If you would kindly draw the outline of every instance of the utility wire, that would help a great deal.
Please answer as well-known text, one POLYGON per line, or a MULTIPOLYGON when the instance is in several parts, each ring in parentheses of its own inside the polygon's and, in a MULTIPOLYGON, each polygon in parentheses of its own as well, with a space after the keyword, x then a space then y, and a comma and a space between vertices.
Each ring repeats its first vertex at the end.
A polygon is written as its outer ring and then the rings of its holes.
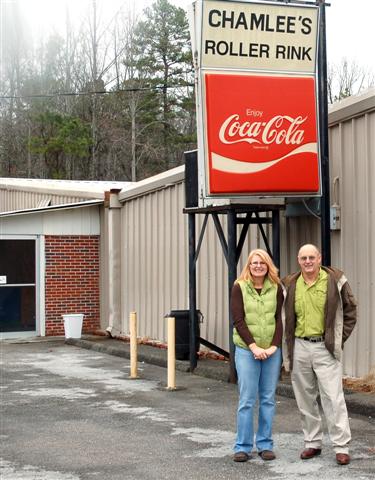
POLYGON ((57 92, 49 94, 41 94, 19 95, 0 95, 0 99, 6 99, 39 98, 50 98, 64 96, 81 96, 100 95, 117 94, 115 93, 127 92, 150 91, 155 90, 166 89, 164 88, 171 89, 185 87, 192 87, 195 85, 192 83, 187 83, 183 85, 177 85, 173 86, 169 85, 165 86, 145 87, 138 87, 122 89, 118 89, 113 91, 100 91, 78 92, 57 92))

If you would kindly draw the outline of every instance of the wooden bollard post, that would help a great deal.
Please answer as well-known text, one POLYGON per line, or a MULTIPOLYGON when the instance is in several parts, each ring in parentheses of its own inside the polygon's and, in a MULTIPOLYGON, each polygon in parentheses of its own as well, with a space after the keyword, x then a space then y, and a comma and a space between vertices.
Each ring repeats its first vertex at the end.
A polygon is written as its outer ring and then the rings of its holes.
POLYGON ((130 315, 130 378, 134 379, 138 378, 137 371, 137 316, 136 312, 131 312, 130 315))
POLYGON ((176 388, 175 360, 175 317, 167 317, 168 325, 168 358, 167 367, 168 374, 167 390, 175 390, 176 388))

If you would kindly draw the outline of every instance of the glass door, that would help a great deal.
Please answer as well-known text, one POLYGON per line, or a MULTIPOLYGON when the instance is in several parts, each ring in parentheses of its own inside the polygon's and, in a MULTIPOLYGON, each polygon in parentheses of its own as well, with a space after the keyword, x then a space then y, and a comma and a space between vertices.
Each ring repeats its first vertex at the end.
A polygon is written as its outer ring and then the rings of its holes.
POLYGON ((7 239, 6 240, 0 239, 0 332, 29 332, 36 331, 36 276, 35 271, 36 265, 35 261, 36 244, 35 240, 7 239))

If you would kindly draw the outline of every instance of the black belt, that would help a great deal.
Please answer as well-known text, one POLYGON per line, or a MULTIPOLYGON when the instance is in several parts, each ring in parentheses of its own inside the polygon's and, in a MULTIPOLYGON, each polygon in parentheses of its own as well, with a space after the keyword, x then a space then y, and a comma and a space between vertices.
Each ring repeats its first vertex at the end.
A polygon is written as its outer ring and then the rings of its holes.
POLYGON ((310 337, 298 337, 301 338, 303 340, 308 341, 313 343, 324 342, 324 336, 314 336, 310 337))

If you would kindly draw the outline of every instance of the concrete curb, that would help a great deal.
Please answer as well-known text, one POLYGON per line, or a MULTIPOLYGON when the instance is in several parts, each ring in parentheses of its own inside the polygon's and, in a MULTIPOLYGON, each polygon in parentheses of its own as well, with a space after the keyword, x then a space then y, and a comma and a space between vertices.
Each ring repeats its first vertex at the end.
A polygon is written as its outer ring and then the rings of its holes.
MULTIPOLYGON (((89 339, 82 338, 78 339, 69 338, 65 340, 66 344, 75 346, 129 359, 130 357, 130 348, 129 343, 105 337, 93 337, 89 339)), ((349 413, 371 417, 375 417, 375 395, 371 394, 359 393, 345 390, 345 396, 347 408, 349 413)), ((206 359, 201 359, 193 374, 224 382, 228 382, 229 372, 229 365, 227 361, 206 359)), ((167 350, 145 345, 138 345, 138 362, 143 362, 167 368, 167 350)), ((294 399, 294 395, 292 387, 288 380, 282 379, 279 383, 277 390, 278 395, 294 399)), ((184 372, 189 372, 189 363, 185 361, 176 360, 176 370, 184 372)))

